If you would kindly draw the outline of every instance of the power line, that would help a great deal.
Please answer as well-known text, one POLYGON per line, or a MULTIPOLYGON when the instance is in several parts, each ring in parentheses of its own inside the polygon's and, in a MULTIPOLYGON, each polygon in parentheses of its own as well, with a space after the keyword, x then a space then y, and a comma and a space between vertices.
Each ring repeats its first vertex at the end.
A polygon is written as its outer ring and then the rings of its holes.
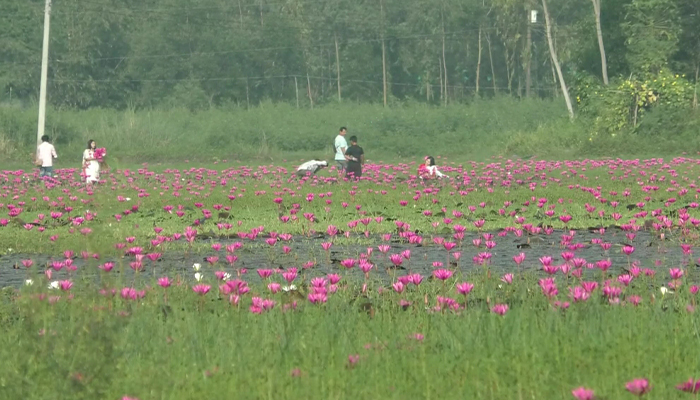
MULTIPOLYGON (((141 83, 145 82, 152 83, 198 82, 204 82, 211 81, 215 82, 236 81, 259 81, 277 79, 305 79, 308 77, 304 74, 299 74, 295 75, 281 75, 265 76, 243 77, 226 77, 204 78, 158 79, 107 79, 85 80, 61 79, 50 79, 51 82, 60 83, 141 83)), ((378 81, 355 79, 341 79, 341 83, 357 83, 382 85, 383 81, 378 81)), ((394 86, 417 87, 425 87, 427 83, 386 82, 389 85, 394 86)), ((317 81, 325 81, 336 82, 336 78, 312 76, 308 78, 317 81)), ((446 85, 451 89, 476 89, 476 86, 458 85, 446 85)), ((537 90, 549 90, 558 89, 558 86, 552 86, 546 87, 542 86, 532 87, 537 90)), ((480 85, 480 90, 494 90, 493 85, 480 85)), ((497 86, 496 90, 508 91, 509 87, 497 86)), ((432 87, 440 85, 429 83, 427 85, 432 87)))
MULTIPOLYGON (((157 8, 125 7, 128 10, 140 13, 144 12, 149 13, 161 13, 166 14, 175 11, 208 10, 230 10, 236 12, 240 9, 273 7, 282 6, 289 6, 293 5, 286 1, 274 2, 276 1, 261 1, 260 4, 236 4, 211 6, 197 7, 199 6, 191 7, 157 8)), ((299 3, 301 6, 324 5, 328 4, 327 0, 312 1, 306 0, 299 3)), ((88 4, 112 8, 112 4, 90 1, 80 1, 80 5, 88 4)))
MULTIPOLYGON (((297 45, 293 46, 278 46, 263 48, 258 47, 220 51, 205 52, 176 53, 152 55, 136 55, 107 57, 85 58, 85 62, 110 61, 119 61, 135 59, 159 59, 185 57, 200 57, 242 53, 288 50, 302 50, 307 49, 330 48, 335 47, 334 43, 318 44, 305 47, 297 45)), ((431 33, 406 36, 386 37, 385 40, 392 41, 423 39, 431 37, 441 37, 443 33, 431 33)), ((351 45, 382 42, 382 38, 360 39, 351 38, 341 42, 345 45, 351 45)), ((479 30, 476 28, 458 31, 446 32, 445 35, 452 35, 462 33, 473 32, 479 30)), ((72 61, 68 59, 52 59, 51 63, 68 63, 72 61)), ((30 63, 5 62, 8 64, 21 65, 34 64, 30 63)), ((456 38, 446 38, 447 41, 459 41, 462 39, 456 38)), ((493 30, 497 28, 493 27, 491 28, 482 28, 482 30, 493 30)), ((6 63, 1 60, 0 63, 6 63)))

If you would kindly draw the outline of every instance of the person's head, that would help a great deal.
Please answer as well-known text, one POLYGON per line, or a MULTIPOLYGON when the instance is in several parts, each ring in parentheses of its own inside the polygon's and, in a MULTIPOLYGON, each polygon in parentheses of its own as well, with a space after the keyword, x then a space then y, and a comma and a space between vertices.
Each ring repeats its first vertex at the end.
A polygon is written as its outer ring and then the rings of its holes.
POLYGON ((345 136, 347 132, 347 128, 345 127, 341 127, 339 130, 339 135, 344 136, 345 136))
POLYGON ((50 140, 49 136, 47 135, 43 135, 41 138, 42 142, 49 142, 50 140))
POLYGON ((424 158, 426 166, 431 166, 435 165, 435 159, 431 156, 427 156, 424 158))
POLYGON ((96 142, 94 140, 90 139, 87 143, 87 149, 95 149, 96 147, 96 142))
POLYGON ((354 145, 357 144, 357 136, 354 135, 349 138, 349 142, 354 145))

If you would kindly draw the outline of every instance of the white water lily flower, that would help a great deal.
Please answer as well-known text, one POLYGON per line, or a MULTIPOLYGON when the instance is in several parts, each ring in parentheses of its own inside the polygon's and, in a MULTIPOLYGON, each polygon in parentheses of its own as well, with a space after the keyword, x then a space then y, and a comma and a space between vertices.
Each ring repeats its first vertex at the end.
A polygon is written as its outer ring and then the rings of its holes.
POLYGON ((126 200, 127 201, 131 201, 131 198, 127 197, 126 200))
POLYGON ((199 271, 201 268, 201 264, 197 263, 194 263, 192 267, 195 271, 199 271))
POLYGON ((59 289, 59 282, 57 281, 53 281, 48 285, 48 289, 59 289))
POLYGON ((227 272, 225 272, 223 278, 224 281, 226 281, 230 279, 231 278, 231 274, 227 272))
POLYGON ((29 279, 25 280, 25 285, 28 286, 32 286, 34 282, 33 281, 32 279, 29 279))
POLYGON ((290 285, 288 286, 281 287, 284 292, 294 291, 292 290, 297 290, 297 287, 294 285, 290 285))
POLYGON ((194 276, 197 282, 200 282, 203 278, 203 274, 202 274, 198 272, 194 274, 194 276))
POLYGON ((661 288, 660 286, 660 291, 662 295, 663 296, 664 296, 668 293, 670 292, 666 287, 662 286, 661 288))

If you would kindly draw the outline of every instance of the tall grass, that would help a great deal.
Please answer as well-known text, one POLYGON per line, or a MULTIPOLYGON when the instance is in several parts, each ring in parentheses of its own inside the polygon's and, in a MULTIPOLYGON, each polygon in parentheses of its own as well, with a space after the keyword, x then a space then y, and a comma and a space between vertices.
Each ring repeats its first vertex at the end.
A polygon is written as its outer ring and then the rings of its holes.
MULTIPOLYGON (((332 156, 332 141, 340 126, 347 126, 351 134, 357 135, 369 158, 387 160, 412 159, 428 154, 450 156, 454 159, 484 161, 493 156, 554 158, 558 159, 608 156, 644 157, 675 155, 700 148, 700 140, 695 133, 700 123, 700 113, 668 114, 663 109, 655 110, 637 130, 613 135, 597 135, 590 120, 584 116, 570 123, 561 104, 548 100, 516 100, 504 97, 448 107, 437 107, 414 103, 407 103, 389 108, 365 104, 329 105, 314 109, 298 109, 289 104, 269 102, 248 110, 241 108, 218 108, 194 113, 186 109, 123 111, 103 109, 77 110, 49 110, 46 130, 54 139, 60 154, 78 159, 88 138, 109 149, 110 159, 130 162, 238 160, 246 162, 332 156)), ((6 160, 30 162, 35 142, 36 110, 0 106, 0 155, 6 160)))
MULTIPOLYGON (((322 157, 331 155, 332 141, 340 126, 347 126, 351 134, 357 135, 370 156, 390 158, 413 157, 428 153, 483 159, 502 153, 510 137, 518 133, 533 133, 542 127, 565 123, 564 111, 557 102, 535 100, 518 102, 507 97, 494 100, 478 101, 466 106, 433 107, 420 104, 410 104, 386 109, 375 105, 348 104, 327 106, 313 110, 296 108, 284 103, 265 103, 249 110, 238 108, 216 109, 195 113, 182 109, 145 111, 92 109, 84 111, 49 110, 46 131, 55 138, 59 152, 79 155, 85 142, 90 138, 109 148, 111 157, 132 161, 152 161, 194 159, 205 161, 217 159, 279 159, 287 157, 316 155, 322 157)), ((35 139, 36 113, 34 109, 0 108, 0 137, 13 143, 17 148, 32 151, 35 139)))
MULTIPOLYGON (((683 309, 685 297, 651 300, 643 283, 626 291, 644 294, 644 304, 610 306, 598 293, 587 302, 574 304, 566 311, 553 309, 539 293, 533 276, 501 290, 498 277, 468 276, 477 285, 466 308, 457 313, 426 311, 422 293, 429 293, 432 308, 435 292, 449 295, 452 290, 428 282, 399 296, 388 289, 380 296, 375 289, 356 300, 359 288, 348 282, 323 305, 315 306, 300 298, 296 310, 282 308, 294 300, 286 294, 268 295, 278 303, 270 312, 260 315, 249 313, 247 298, 236 307, 213 291, 200 298, 188 286, 152 289, 139 301, 105 298, 86 287, 72 289, 76 298, 70 299, 65 291, 54 305, 33 295, 46 289, 23 289, 20 299, 0 304, 0 384, 4 399, 119 399, 126 394, 143 399, 198 399, 227 397, 245 399, 404 399, 409 398, 462 399, 567 399, 573 387, 592 387, 602 399, 632 398, 624 389, 625 382, 636 377, 648 377, 654 388, 649 398, 685 399, 673 386, 698 373, 697 318, 683 309), (484 299, 511 304, 505 317, 490 313, 484 299), (397 304, 401 297, 414 302, 405 312, 397 304), (348 355, 361 356, 354 368, 349 365, 348 355), (361 304, 372 303, 373 313, 363 311, 361 304), (414 339, 415 332, 424 335, 423 341, 414 339)), ((253 293, 268 292, 261 287, 253 287, 253 293)))

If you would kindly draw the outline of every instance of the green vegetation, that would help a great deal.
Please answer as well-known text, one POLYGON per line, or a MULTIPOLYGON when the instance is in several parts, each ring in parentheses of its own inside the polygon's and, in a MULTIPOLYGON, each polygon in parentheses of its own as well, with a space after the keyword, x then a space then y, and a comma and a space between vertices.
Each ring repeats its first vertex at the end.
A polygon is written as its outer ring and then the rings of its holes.
MULTIPOLYGON (((89 1, 65 0, 53 6, 49 69, 48 132, 56 138, 63 154, 79 156, 81 143, 91 136, 107 147, 115 162, 234 159, 246 162, 327 155, 335 129, 344 124, 359 135, 371 158, 405 160, 430 153, 484 160, 494 155, 547 157, 557 159, 604 156, 663 156, 698 151, 698 77, 700 73, 700 3, 695 0, 442 0, 437 3, 420 0, 383 0, 366 4, 348 0, 298 0, 290 1, 244 0, 228 3, 212 0, 89 1), (549 24, 563 79, 557 79, 545 32, 544 4, 549 10, 549 24), (567 124, 562 82, 567 84, 575 120, 567 124), (540 12, 534 24, 530 19, 530 11, 540 12)), ((33 149, 42 33, 43 1, 32 0, 0 6, 0 157, 28 163, 33 149)))
MULTIPOLYGON (((604 399, 628 399, 623 384, 635 377, 648 377, 654 389, 648 398, 681 399, 689 397, 673 387, 698 372, 700 353, 697 344, 697 315, 685 312, 686 294, 662 297, 658 291, 650 294, 642 281, 624 295, 641 294, 643 304, 610 306, 597 292, 588 302, 572 304, 566 312, 552 309, 538 289, 533 275, 505 286, 498 278, 479 274, 452 278, 447 286, 426 282, 399 295, 388 288, 380 295, 374 282, 367 297, 358 297, 359 286, 341 280, 339 291, 320 306, 282 292, 272 296, 262 286, 252 286, 253 297, 260 294, 276 301, 274 309, 261 315, 248 312, 248 294, 239 307, 230 305, 227 298, 217 294, 217 285, 203 297, 192 292, 193 279, 186 276, 182 286, 164 289, 156 285, 139 301, 100 297, 92 286, 77 283, 71 291, 76 297, 68 301, 68 293, 47 293, 62 297, 54 304, 36 299, 37 293, 46 293, 41 279, 10 302, 7 296, 0 305, 0 389, 6 398, 39 399, 119 399, 124 395, 147 399, 198 399, 219 397, 226 393, 240 399, 293 399, 306 398, 373 399, 438 398, 443 399, 570 398, 574 387, 587 386, 604 399), (451 296, 464 303, 452 286, 465 278, 475 284, 466 310, 429 313, 424 308, 424 295, 435 306, 435 294, 451 296), (485 300, 511 305, 505 317, 490 313, 485 300), (397 304, 401 298, 414 303, 404 312, 397 304), (356 366, 349 368, 348 355, 360 355, 356 366), (297 311, 282 309, 298 299, 297 311), (414 338, 416 332, 425 336, 423 342, 414 338)), ((306 273, 309 277, 321 275, 313 270, 306 273)))
MULTIPOLYGON (((700 149, 700 140, 697 134, 700 124, 700 114, 690 110, 670 110, 664 106, 647 114, 636 130, 630 129, 611 135, 597 135, 594 119, 582 116, 572 123, 567 120, 564 104, 551 100, 518 100, 505 97, 491 100, 476 101, 467 105, 440 107, 411 103, 385 109, 379 106, 346 104, 299 110, 288 104, 266 103, 249 110, 238 108, 192 112, 185 110, 122 111, 95 109, 82 111, 50 110, 46 130, 52 136, 60 156, 56 166, 65 168, 76 167, 87 139, 95 139, 99 145, 108 148, 111 166, 124 167, 144 163, 197 161, 210 163, 217 160, 265 162, 315 157, 332 157, 332 141, 340 126, 346 126, 358 136, 370 159, 376 161, 418 160, 427 154, 447 156, 460 161, 485 161, 494 156, 557 159, 592 157, 644 157, 675 156, 685 152, 693 154, 700 149)), ((30 168, 35 140, 36 114, 34 109, 0 108, 0 154, 5 161, 21 168, 30 168)))
MULTIPOLYGON (((34 185, 25 174, 7 182, 3 212, 19 214, 0 221, 0 243, 6 276, 17 286, 0 290, 0 390, 6 398, 37 399, 197 399, 230 396, 246 399, 336 398, 341 399, 411 398, 566 399, 580 385, 594 390, 599 399, 630 399, 624 384, 635 378, 648 378, 653 388, 648 398, 681 399, 688 396, 674 386, 698 374, 697 272, 693 262, 700 215, 694 194, 699 169, 692 159, 661 162, 594 161, 561 163, 465 164, 471 181, 456 189, 445 181, 431 187, 389 180, 384 173, 406 177, 416 166, 394 165, 360 183, 323 181, 334 173, 324 169, 316 183, 286 183, 287 175, 268 165, 249 175, 244 168, 208 170, 193 164, 189 170, 149 174, 147 170, 104 172, 105 183, 87 191, 75 174, 65 173, 59 186, 34 185), (455 238, 453 250, 435 243, 433 237, 451 241, 459 226, 488 233, 510 226, 509 239, 519 234, 533 246, 517 248, 497 234, 478 246, 455 238), (349 244, 375 248, 365 261, 372 264, 363 281, 358 261, 351 272, 341 266, 345 260, 362 258, 349 244), (300 245, 300 236, 328 230, 331 224, 350 235, 326 236, 309 246, 300 245), (387 238, 365 237, 364 232, 387 233, 414 253, 406 262, 387 238), (594 234, 602 250, 584 231, 570 236, 566 230, 627 225, 627 233, 614 228, 594 234), (402 232, 422 236, 422 248, 397 232, 397 220, 412 225, 402 232), (191 246, 183 236, 208 211, 214 216, 198 226, 191 246), (459 263, 429 264, 427 253, 435 248, 446 261, 459 259, 459 263), (184 251, 202 261, 197 272, 178 258, 184 251), (218 235, 252 231, 265 226, 256 240, 218 235), (544 249, 553 257, 547 272, 535 253, 544 249), (340 262, 332 263, 322 244, 331 243, 340 262), (535 232, 539 224, 559 229, 555 232, 535 232), (565 239, 583 250, 569 250, 559 243, 565 239), (89 259, 68 262, 69 251, 89 259), (504 316, 494 312, 495 305, 508 305, 504 316), (287 253, 283 233, 294 235, 287 253), (269 244, 263 236, 274 232, 281 234, 269 244), (660 224, 632 235, 649 221, 660 224), (406 270, 392 269, 394 255, 406 270), (571 261, 559 261, 562 252, 569 252, 571 261), (412 282, 398 285, 410 273, 412 282), (341 275, 336 283, 328 273, 341 275), (244 256, 256 259, 244 265, 244 256)), ((450 175, 457 175, 449 161, 438 165, 450 175)))
MULTIPOLYGON (((370 224, 366 229, 372 233, 391 233, 397 230, 392 220, 405 221, 427 238, 451 233, 447 226, 432 227, 433 222, 441 223, 443 217, 452 218, 452 209, 464 212, 466 220, 460 223, 470 230, 477 230, 471 222, 484 219, 484 230, 493 231, 515 224, 508 214, 514 212, 533 223, 542 223, 558 228, 586 229, 590 227, 620 225, 633 218, 641 211, 634 205, 647 197, 645 210, 665 209, 669 213, 688 206, 696 199, 689 194, 678 196, 678 202, 665 204, 671 195, 665 189, 674 189, 670 183, 651 182, 661 188, 648 194, 636 182, 642 175, 633 167, 623 179, 624 171, 615 172, 620 178, 610 182, 609 165, 586 166, 586 171, 578 170, 576 176, 569 172, 562 173, 563 163, 547 174, 549 178, 559 180, 537 188, 537 197, 549 199, 552 215, 545 215, 546 209, 533 204, 522 206, 534 195, 528 184, 533 173, 515 172, 508 178, 502 166, 464 164, 463 168, 451 160, 440 164, 443 171, 453 176, 474 172, 476 177, 490 177, 498 182, 491 193, 472 177, 476 190, 466 192, 471 185, 455 188, 446 182, 439 193, 426 194, 414 200, 416 188, 406 183, 391 184, 382 173, 364 172, 370 180, 359 183, 354 190, 351 183, 321 183, 317 188, 306 185, 297 190, 297 183, 285 183, 291 174, 276 173, 276 168, 259 169, 261 180, 238 177, 239 167, 220 164, 209 170, 185 163, 181 172, 160 173, 154 176, 166 185, 184 185, 179 189, 164 190, 156 186, 149 186, 143 173, 130 172, 132 181, 127 188, 123 171, 103 176, 109 183, 88 194, 80 187, 67 196, 63 191, 77 177, 77 173, 65 178, 63 185, 49 190, 37 185, 6 205, 16 206, 23 201, 22 213, 16 217, 3 217, 8 226, 0 227, 0 253, 21 253, 58 254, 69 248, 78 254, 82 249, 106 255, 122 254, 114 245, 131 236, 137 238, 136 245, 153 250, 150 241, 158 236, 152 228, 161 227, 165 236, 180 233, 200 219, 198 231, 213 238, 264 226, 267 232, 286 232, 296 235, 308 234, 311 230, 324 232, 330 224, 345 230, 349 221, 366 217, 384 217, 386 222, 370 224), (587 183, 605 184, 603 195, 620 204, 601 203, 586 192, 568 186, 587 183), (297 221, 281 221, 279 215, 289 215, 293 203, 302 204, 297 221), (69 222, 88 213, 95 214, 94 219, 77 226, 69 222), (295 196, 283 195, 274 187, 278 184, 296 192, 295 196), (302 213, 312 213, 317 221, 312 223, 303 217, 302 213), (213 213, 213 218, 203 221, 203 209, 213 213), (558 218, 569 214, 573 219, 565 224, 558 218), (231 223, 231 229, 220 229, 218 223, 231 223), (510 186, 500 186, 501 179, 511 179, 510 186), (63 212, 59 218, 50 218, 51 211, 63 212), (149 197, 141 197, 136 189, 142 187, 149 197), (317 195, 331 192, 333 198, 323 199, 317 195), (309 202, 303 197, 315 192, 315 199, 309 202), (596 207, 595 213, 586 209, 586 202, 596 207), (92 230, 85 236, 79 232, 84 227, 92 230), (214 180, 201 189, 207 176, 214 180), (274 201, 276 197, 284 199, 280 207, 274 201), (386 194, 377 194, 373 190, 385 190, 386 194), (37 222, 28 230, 26 223, 37 222), (225 180, 227 185, 222 187, 219 180, 225 180), (622 196, 628 189, 630 197, 622 196)), ((356 234, 349 239, 337 237, 338 245, 364 243, 363 225, 350 229, 356 234)), ((188 251, 193 248, 183 240, 159 244, 158 249, 188 251)), ((416 172, 414 166, 400 167, 394 172, 399 178, 406 179, 416 172)), ((692 180, 699 168, 683 162, 682 175, 692 180)), ((337 177, 336 171, 324 170, 318 174, 320 180, 337 177)), ((309 258, 325 257, 319 246, 309 250, 309 258)), ((209 251, 208 242, 196 242, 193 251, 209 251)), ((255 248, 268 253, 267 244, 257 243, 255 248)), ((689 215, 700 218, 697 209, 690 207, 689 215)), ((516 164, 535 168, 532 163, 516 164)), ((639 171, 647 174, 647 168, 639 167, 639 171)), ((291 173, 293 164, 286 165, 291 173)), ((694 240, 691 234, 684 240, 694 240)))

